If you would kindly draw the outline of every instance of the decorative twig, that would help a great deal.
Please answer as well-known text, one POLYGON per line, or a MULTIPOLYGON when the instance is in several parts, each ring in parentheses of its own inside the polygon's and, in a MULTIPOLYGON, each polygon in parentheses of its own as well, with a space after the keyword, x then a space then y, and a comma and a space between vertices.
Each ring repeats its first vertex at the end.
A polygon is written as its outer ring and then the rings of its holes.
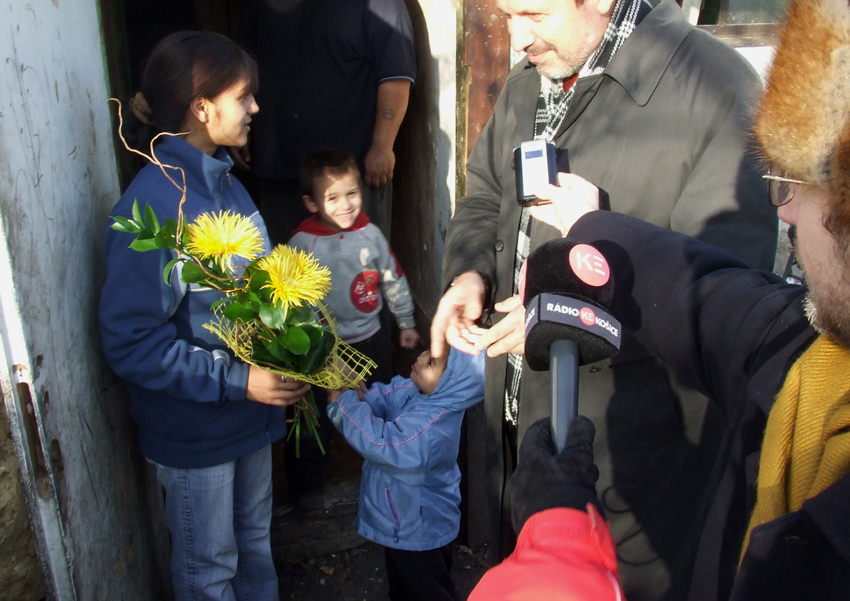
POLYGON ((109 98, 108 101, 117 102, 118 108, 119 125, 118 132, 119 137, 126 149, 131 152, 141 156, 159 167, 165 176, 181 193, 181 199, 178 206, 178 214, 176 236, 177 241, 181 240, 183 224, 183 204, 185 203, 187 195, 187 188, 185 171, 180 167, 165 164, 158 160, 155 155, 154 146, 157 140, 162 136, 172 136, 179 137, 187 135, 189 132, 174 133, 168 132, 160 132, 152 138, 150 145, 150 155, 131 147, 127 142, 123 133, 123 123, 122 104, 120 100, 116 98, 109 98), (180 172, 183 182, 182 187, 177 183, 166 170, 166 168, 173 169, 180 172))

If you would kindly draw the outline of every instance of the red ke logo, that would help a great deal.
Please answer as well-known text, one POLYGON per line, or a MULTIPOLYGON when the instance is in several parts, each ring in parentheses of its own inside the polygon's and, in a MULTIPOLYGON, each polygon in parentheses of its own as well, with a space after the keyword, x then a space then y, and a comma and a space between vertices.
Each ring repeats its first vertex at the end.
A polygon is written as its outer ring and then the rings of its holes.
POLYGON ((370 313, 376 310, 379 304, 379 275, 376 271, 368 270, 357 275, 351 285, 350 290, 351 301, 357 309, 365 313, 370 313))
POLYGON ((579 316, 581 321, 586 325, 591 326, 596 323, 596 317, 594 312, 591 308, 585 307, 580 310, 579 316))
POLYGON ((574 272, 579 279, 590 286, 598 287, 602 286, 608 282, 610 275, 610 270, 607 262, 600 252, 590 245, 582 244, 578 244, 571 249, 569 255, 569 262, 574 272))

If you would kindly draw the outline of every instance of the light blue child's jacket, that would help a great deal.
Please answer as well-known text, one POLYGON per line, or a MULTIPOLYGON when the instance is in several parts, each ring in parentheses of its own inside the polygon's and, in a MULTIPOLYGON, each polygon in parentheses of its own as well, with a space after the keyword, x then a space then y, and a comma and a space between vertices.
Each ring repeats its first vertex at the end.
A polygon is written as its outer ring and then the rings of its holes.
POLYGON ((375 384, 365 395, 365 402, 360 402, 356 391, 346 392, 328 406, 328 416, 347 440, 365 459, 362 471, 358 520, 359 533, 364 537, 387 547, 416 551, 436 549, 453 541, 458 533, 460 521, 460 472, 456 462, 464 410, 482 400, 484 393, 484 356, 471 356, 451 348, 446 370, 433 393, 426 396, 408 379, 397 376, 388 384, 375 384))

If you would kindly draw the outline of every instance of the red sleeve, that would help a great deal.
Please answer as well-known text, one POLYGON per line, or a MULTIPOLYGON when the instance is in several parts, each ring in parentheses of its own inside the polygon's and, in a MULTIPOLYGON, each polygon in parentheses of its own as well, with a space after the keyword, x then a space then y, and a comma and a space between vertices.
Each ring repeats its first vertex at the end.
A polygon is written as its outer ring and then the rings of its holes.
POLYGON ((588 504, 587 511, 563 508, 550 509, 533 515, 526 523, 519 536, 516 549, 504 562, 488 571, 470 595, 469 601, 537 601, 543 599, 550 601, 624 601, 617 570, 614 542, 603 519, 592 505, 588 504))

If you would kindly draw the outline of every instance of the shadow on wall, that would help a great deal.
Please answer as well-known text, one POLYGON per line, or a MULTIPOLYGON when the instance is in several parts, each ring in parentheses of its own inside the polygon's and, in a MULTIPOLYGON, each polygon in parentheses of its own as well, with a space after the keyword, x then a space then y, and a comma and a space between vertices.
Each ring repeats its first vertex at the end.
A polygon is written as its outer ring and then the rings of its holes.
POLYGON ((450 157, 437 155, 438 136, 442 147, 448 148, 447 137, 439 128, 436 84, 439 75, 437 61, 432 57, 426 20, 421 7, 416 0, 405 0, 413 26, 417 68, 416 84, 411 88, 408 110, 399 132, 395 146, 397 160, 393 182, 393 205, 392 246, 406 273, 416 304, 416 318, 420 334, 427 338, 430 321, 439 298, 435 243, 436 214, 448 214, 449 207, 437 207, 435 203, 449 204, 449 197, 447 188, 436 195, 435 184, 438 180, 444 188, 450 157))

